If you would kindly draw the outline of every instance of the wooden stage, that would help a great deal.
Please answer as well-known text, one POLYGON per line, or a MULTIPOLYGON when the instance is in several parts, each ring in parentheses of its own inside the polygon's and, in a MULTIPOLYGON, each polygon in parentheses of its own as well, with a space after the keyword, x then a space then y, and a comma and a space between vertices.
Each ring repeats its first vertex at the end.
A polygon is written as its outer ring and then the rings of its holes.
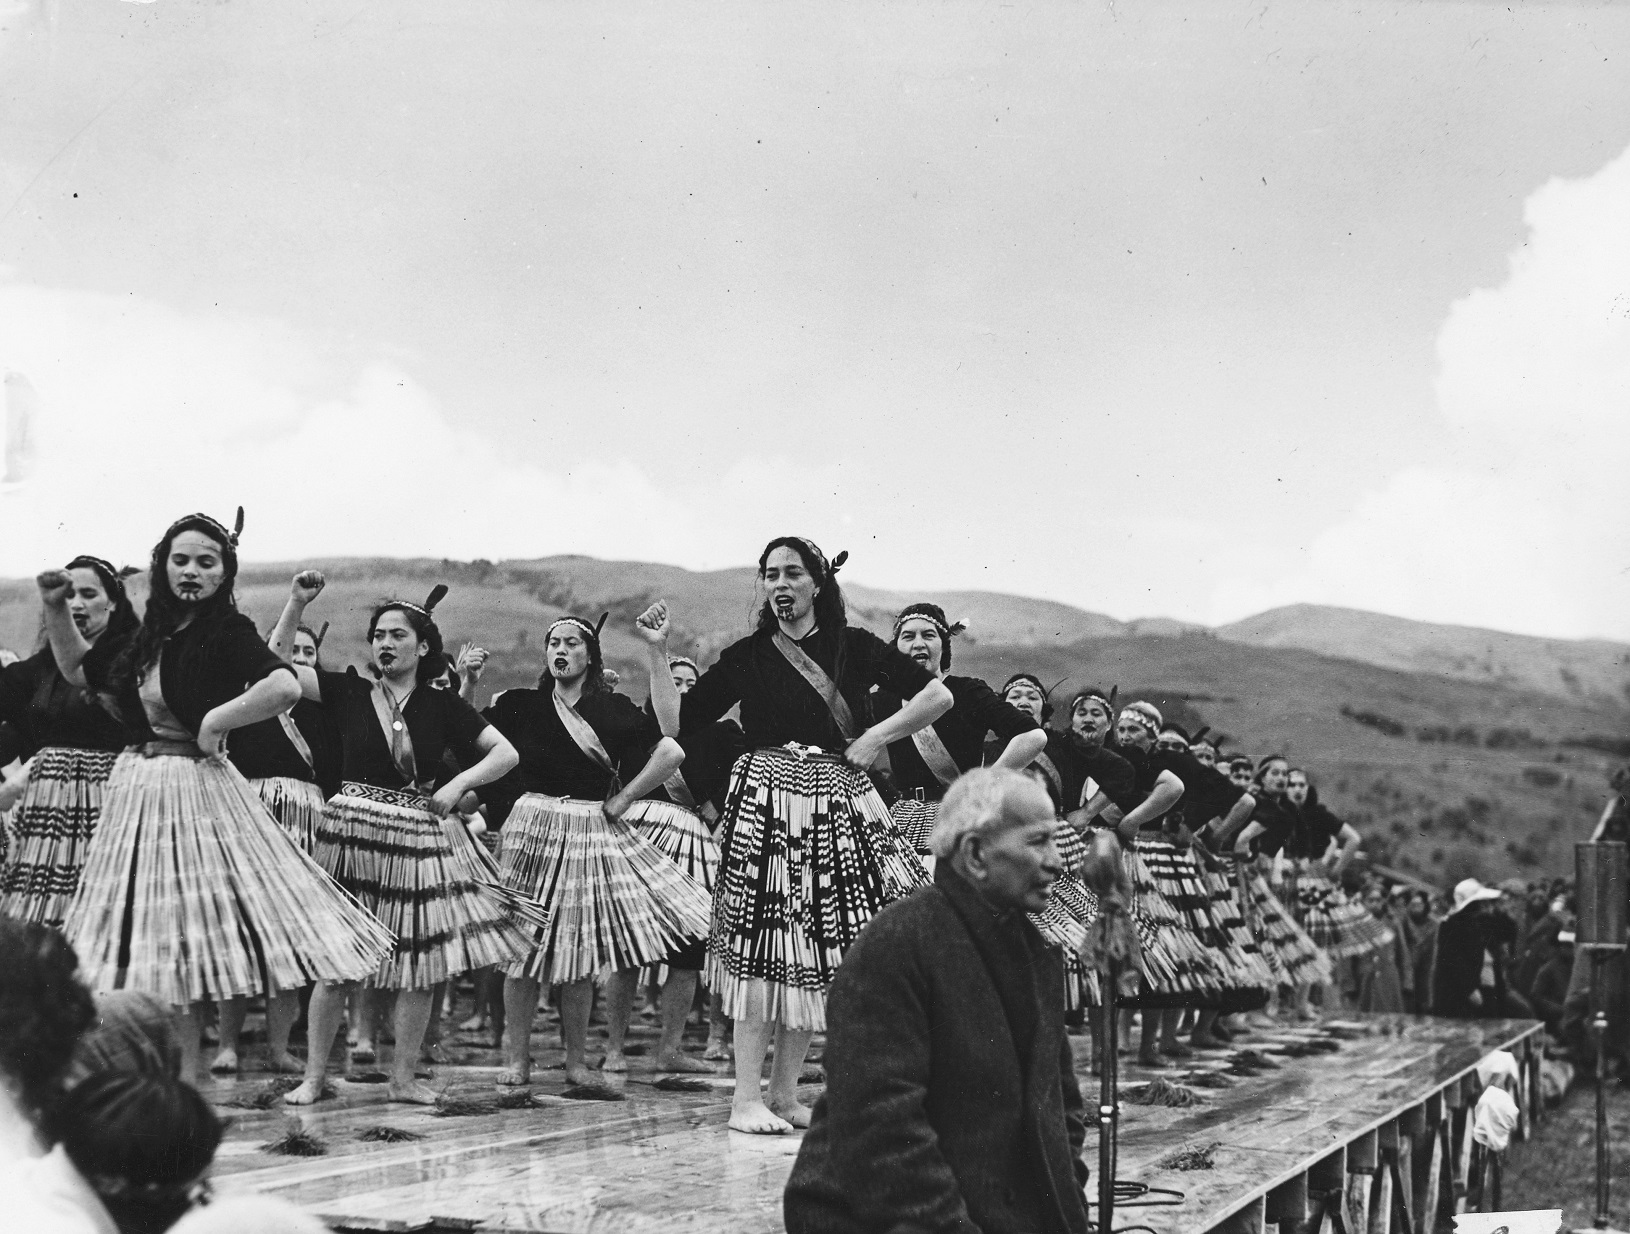
MULTIPOLYGON (((379 1083, 340 1082, 337 1098, 303 1110, 233 1108, 266 1088, 264 1073, 205 1083, 204 1092, 235 1120, 216 1160, 218 1191, 259 1190, 288 1198, 343 1230, 450 1231, 548 1231, 560 1234, 729 1231, 733 1234, 771 1234, 782 1229, 781 1192, 797 1151, 798 1137, 751 1137, 728 1131, 729 1077, 704 1077, 708 1091, 662 1091, 643 1054, 616 1083, 624 1101, 568 1101, 559 1069, 536 1070, 531 1107, 442 1116, 421 1108, 386 1104, 379 1083), (262 1147, 295 1127, 326 1142, 325 1156, 274 1156, 262 1147), (423 1137, 403 1142, 363 1140, 362 1132, 382 1126, 423 1137)), ((1113 1227, 1148 1226, 1158 1234, 1247 1234, 1275 1222, 1305 1223, 1321 1189, 1344 1187, 1353 1234, 1405 1234, 1392 1197, 1395 1178, 1411 1204, 1413 1234, 1430 1234, 1431 1224, 1415 1197, 1451 1189, 1470 1167, 1463 1128, 1469 1076, 1482 1056, 1497 1047, 1516 1051, 1535 1094, 1540 1026, 1530 1022, 1452 1022, 1375 1015, 1311 1026, 1265 1028, 1221 1051, 1197 1054, 1194 1067, 1157 1073, 1175 1082, 1221 1071, 1229 1087, 1198 1088, 1205 1104, 1190 1108, 1145 1107, 1129 1100, 1156 1073, 1123 1063, 1119 1179, 1183 1193, 1177 1206, 1117 1208, 1113 1227), (1240 1049, 1257 1050, 1280 1066, 1250 1075, 1230 1075, 1231 1059, 1240 1049), (1179 1170, 1178 1155, 1194 1149, 1211 1160, 1210 1168, 1179 1170), (1339 1045, 1334 1052, 1310 1052, 1319 1041, 1339 1045)), ((498 1055, 482 1040, 454 1034, 432 1082, 457 1097, 493 1099, 498 1055)), ((1089 1040, 1075 1039, 1087 1109, 1097 1109, 1097 1080, 1088 1073, 1089 1040)), ((539 1067, 559 1062, 552 1022, 539 1015, 539 1067)), ((636 1019, 629 1038, 635 1049, 655 1041, 650 1023, 636 1019)), ((1096 1135, 1089 1130, 1087 1157, 1097 1178, 1096 1135)))

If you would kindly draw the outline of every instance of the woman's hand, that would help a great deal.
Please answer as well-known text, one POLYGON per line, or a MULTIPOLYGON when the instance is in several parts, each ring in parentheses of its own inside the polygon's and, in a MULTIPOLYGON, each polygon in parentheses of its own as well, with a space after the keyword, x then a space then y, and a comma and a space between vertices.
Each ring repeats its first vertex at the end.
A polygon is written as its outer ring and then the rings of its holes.
POLYGON ((845 751, 845 758, 857 767, 863 770, 871 768, 877 761, 884 747, 884 743, 869 730, 851 742, 845 751))
POLYGON ((224 762, 227 757, 227 739, 230 730, 221 723, 217 708, 206 714, 200 726, 196 740, 197 744, 206 757, 213 761, 224 762))
POLYGON ((636 634, 650 646, 659 647, 667 642, 670 632, 670 621, 666 601, 658 600, 637 617, 634 626, 636 634))
POLYGON ((426 808, 438 818, 444 818, 455 809, 465 790, 455 779, 438 789, 426 800, 426 808))
POLYGON ((455 660, 455 670, 464 678, 479 679, 489 658, 489 652, 467 641, 460 649, 455 660))
POLYGON ((615 821, 621 818, 633 804, 626 791, 619 791, 611 796, 604 804, 603 809, 608 820, 615 821))
POLYGON ((326 584, 325 576, 318 570, 304 570, 295 575, 291 582, 290 597, 303 607, 313 602, 324 588, 326 584))
POLYGON ((53 569, 41 572, 36 579, 42 601, 47 608, 60 609, 65 605, 72 590, 72 580, 66 571, 53 569))

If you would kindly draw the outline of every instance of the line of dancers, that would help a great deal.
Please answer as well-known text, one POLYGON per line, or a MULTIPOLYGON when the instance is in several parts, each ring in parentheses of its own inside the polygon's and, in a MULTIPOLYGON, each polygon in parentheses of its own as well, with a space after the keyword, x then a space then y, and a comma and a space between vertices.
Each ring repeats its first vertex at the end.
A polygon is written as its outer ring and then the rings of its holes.
POLYGON ((887 641, 848 623, 836 558, 801 536, 772 539, 759 556, 756 627, 704 669, 667 646, 674 615, 659 601, 632 623, 647 650, 648 703, 616 691, 600 648, 604 620, 565 614, 545 630, 545 668, 534 688, 503 691, 481 712, 450 666, 434 610, 447 589, 376 605, 366 627, 367 673, 322 668, 323 634, 305 620, 326 582, 316 570, 297 573, 277 625, 263 638, 234 604, 242 510, 232 529, 200 513, 176 521, 153 548, 146 611, 138 621, 117 569, 88 555, 39 576, 45 645, 0 673, 0 718, 25 765, 0 791, 11 839, 0 879, 0 913, 61 928, 94 990, 146 990, 175 1008, 189 1077, 199 1070, 200 1004, 219 1003, 223 1062, 233 1067, 246 999, 265 997, 272 1065, 304 1073, 288 1104, 321 1101, 331 1047, 356 987, 396 992, 391 1100, 428 1105, 437 1093, 414 1074, 437 988, 465 973, 501 973, 505 1026, 500 1086, 531 1084, 530 1038, 542 988, 558 991, 568 1084, 592 1084, 587 1032, 596 983, 603 988, 609 1022, 602 1069, 625 1069, 622 1046, 640 973, 662 972, 660 1070, 710 1069, 679 1047, 699 981, 734 1031, 735 1080, 731 1128, 770 1135, 809 1125, 797 1088, 812 1035, 825 1027, 825 991, 846 950, 881 907, 931 881, 928 839, 943 792, 965 770, 992 763, 1036 773, 1055 800, 1059 882, 1038 927, 1070 957, 1072 1008, 1100 998, 1098 966, 1082 953, 1102 906, 1080 872, 1089 837, 1112 830, 1120 849, 1138 947, 1122 988, 1143 1011, 1143 1062, 1189 1050, 1176 1034, 1184 1009, 1196 1011, 1192 1044, 1216 1044, 1231 1013, 1259 1008, 1284 987, 1302 1010, 1334 960, 1379 944, 1381 925, 1339 892, 1331 876, 1359 843, 1282 758, 1222 760, 1214 744, 1166 723, 1155 706, 1083 690, 1056 727, 1049 690, 1035 674, 1016 673, 999 690, 951 671, 957 625, 934 603, 906 607, 887 641), (299 991, 312 986, 304 1064, 287 1049, 299 991), (464 822, 479 803, 499 837, 494 854, 464 822))

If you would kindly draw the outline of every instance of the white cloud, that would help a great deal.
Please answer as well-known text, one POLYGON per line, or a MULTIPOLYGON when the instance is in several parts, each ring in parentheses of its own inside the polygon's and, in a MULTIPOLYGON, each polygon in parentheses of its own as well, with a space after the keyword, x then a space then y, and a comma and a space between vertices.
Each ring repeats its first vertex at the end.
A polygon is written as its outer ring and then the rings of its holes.
POLYGON ((1279 604, 1308 601, 1379 609, 1413 617, 1554 635, 1630 637, 1630 153, 1629 149, 1590 177, 1547 182, 1525 201, 1528 241, 1510 257, 1507 279, 1496 288, 1478 289, 1452 305, 1437 338, 1436 402, 1452 428, 1452 462, 1406 469, 1360 501, 1345 519, 1316 537, 1306 555, 1280 574, 1250 576, 1217 589, 1213 609, 1221 620, 1279 604))
POLYGON ((835 479, 786 459, 745 460, 705 484, 678 482, 670 490, 630 458, 597 458, 567 470, 516 456, 512 446, 457 429, 430 394, 395 366, 377 362, 335 384, 312 347, 278 323, 202 320, 135 298, 0 284, 0 368, 25 375, 39 394, 29 479, 0 493, 0 575, 23 575, 82 551, 139 563, 171 519, 198 508, 227 520, 238 503, 249 511, 243 550, 249 560, 359 554, 503 558, 568 552, 715 566, 748 558, 753 545, 744 525, 810 518, 829 503, 835 479), (330 383, 348 387, 340 398, 319 392, 330 383))

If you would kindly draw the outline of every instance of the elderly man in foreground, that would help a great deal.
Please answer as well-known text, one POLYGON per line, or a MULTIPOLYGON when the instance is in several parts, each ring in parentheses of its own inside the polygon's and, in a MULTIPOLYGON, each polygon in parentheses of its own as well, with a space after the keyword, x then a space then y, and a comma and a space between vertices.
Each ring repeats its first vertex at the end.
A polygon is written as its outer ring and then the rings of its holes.
POLYGON ((946 793, 929 843, 938 861, 934 884, 879 912, 849 951, 829 990, 826 1060, 827 1082, 787 1186, 783 1212, 789 1234, 1086 1234, 1088 1226, 1083 1190, 1088 1172, 1080 1156, 1086 1128, 1064 1025, 1063 956, 1047 946, 1024 914, 1043 909, 1061 870, 1051 801, 1039 783, 1014 771, 981 768, 962 776, 946 793))

